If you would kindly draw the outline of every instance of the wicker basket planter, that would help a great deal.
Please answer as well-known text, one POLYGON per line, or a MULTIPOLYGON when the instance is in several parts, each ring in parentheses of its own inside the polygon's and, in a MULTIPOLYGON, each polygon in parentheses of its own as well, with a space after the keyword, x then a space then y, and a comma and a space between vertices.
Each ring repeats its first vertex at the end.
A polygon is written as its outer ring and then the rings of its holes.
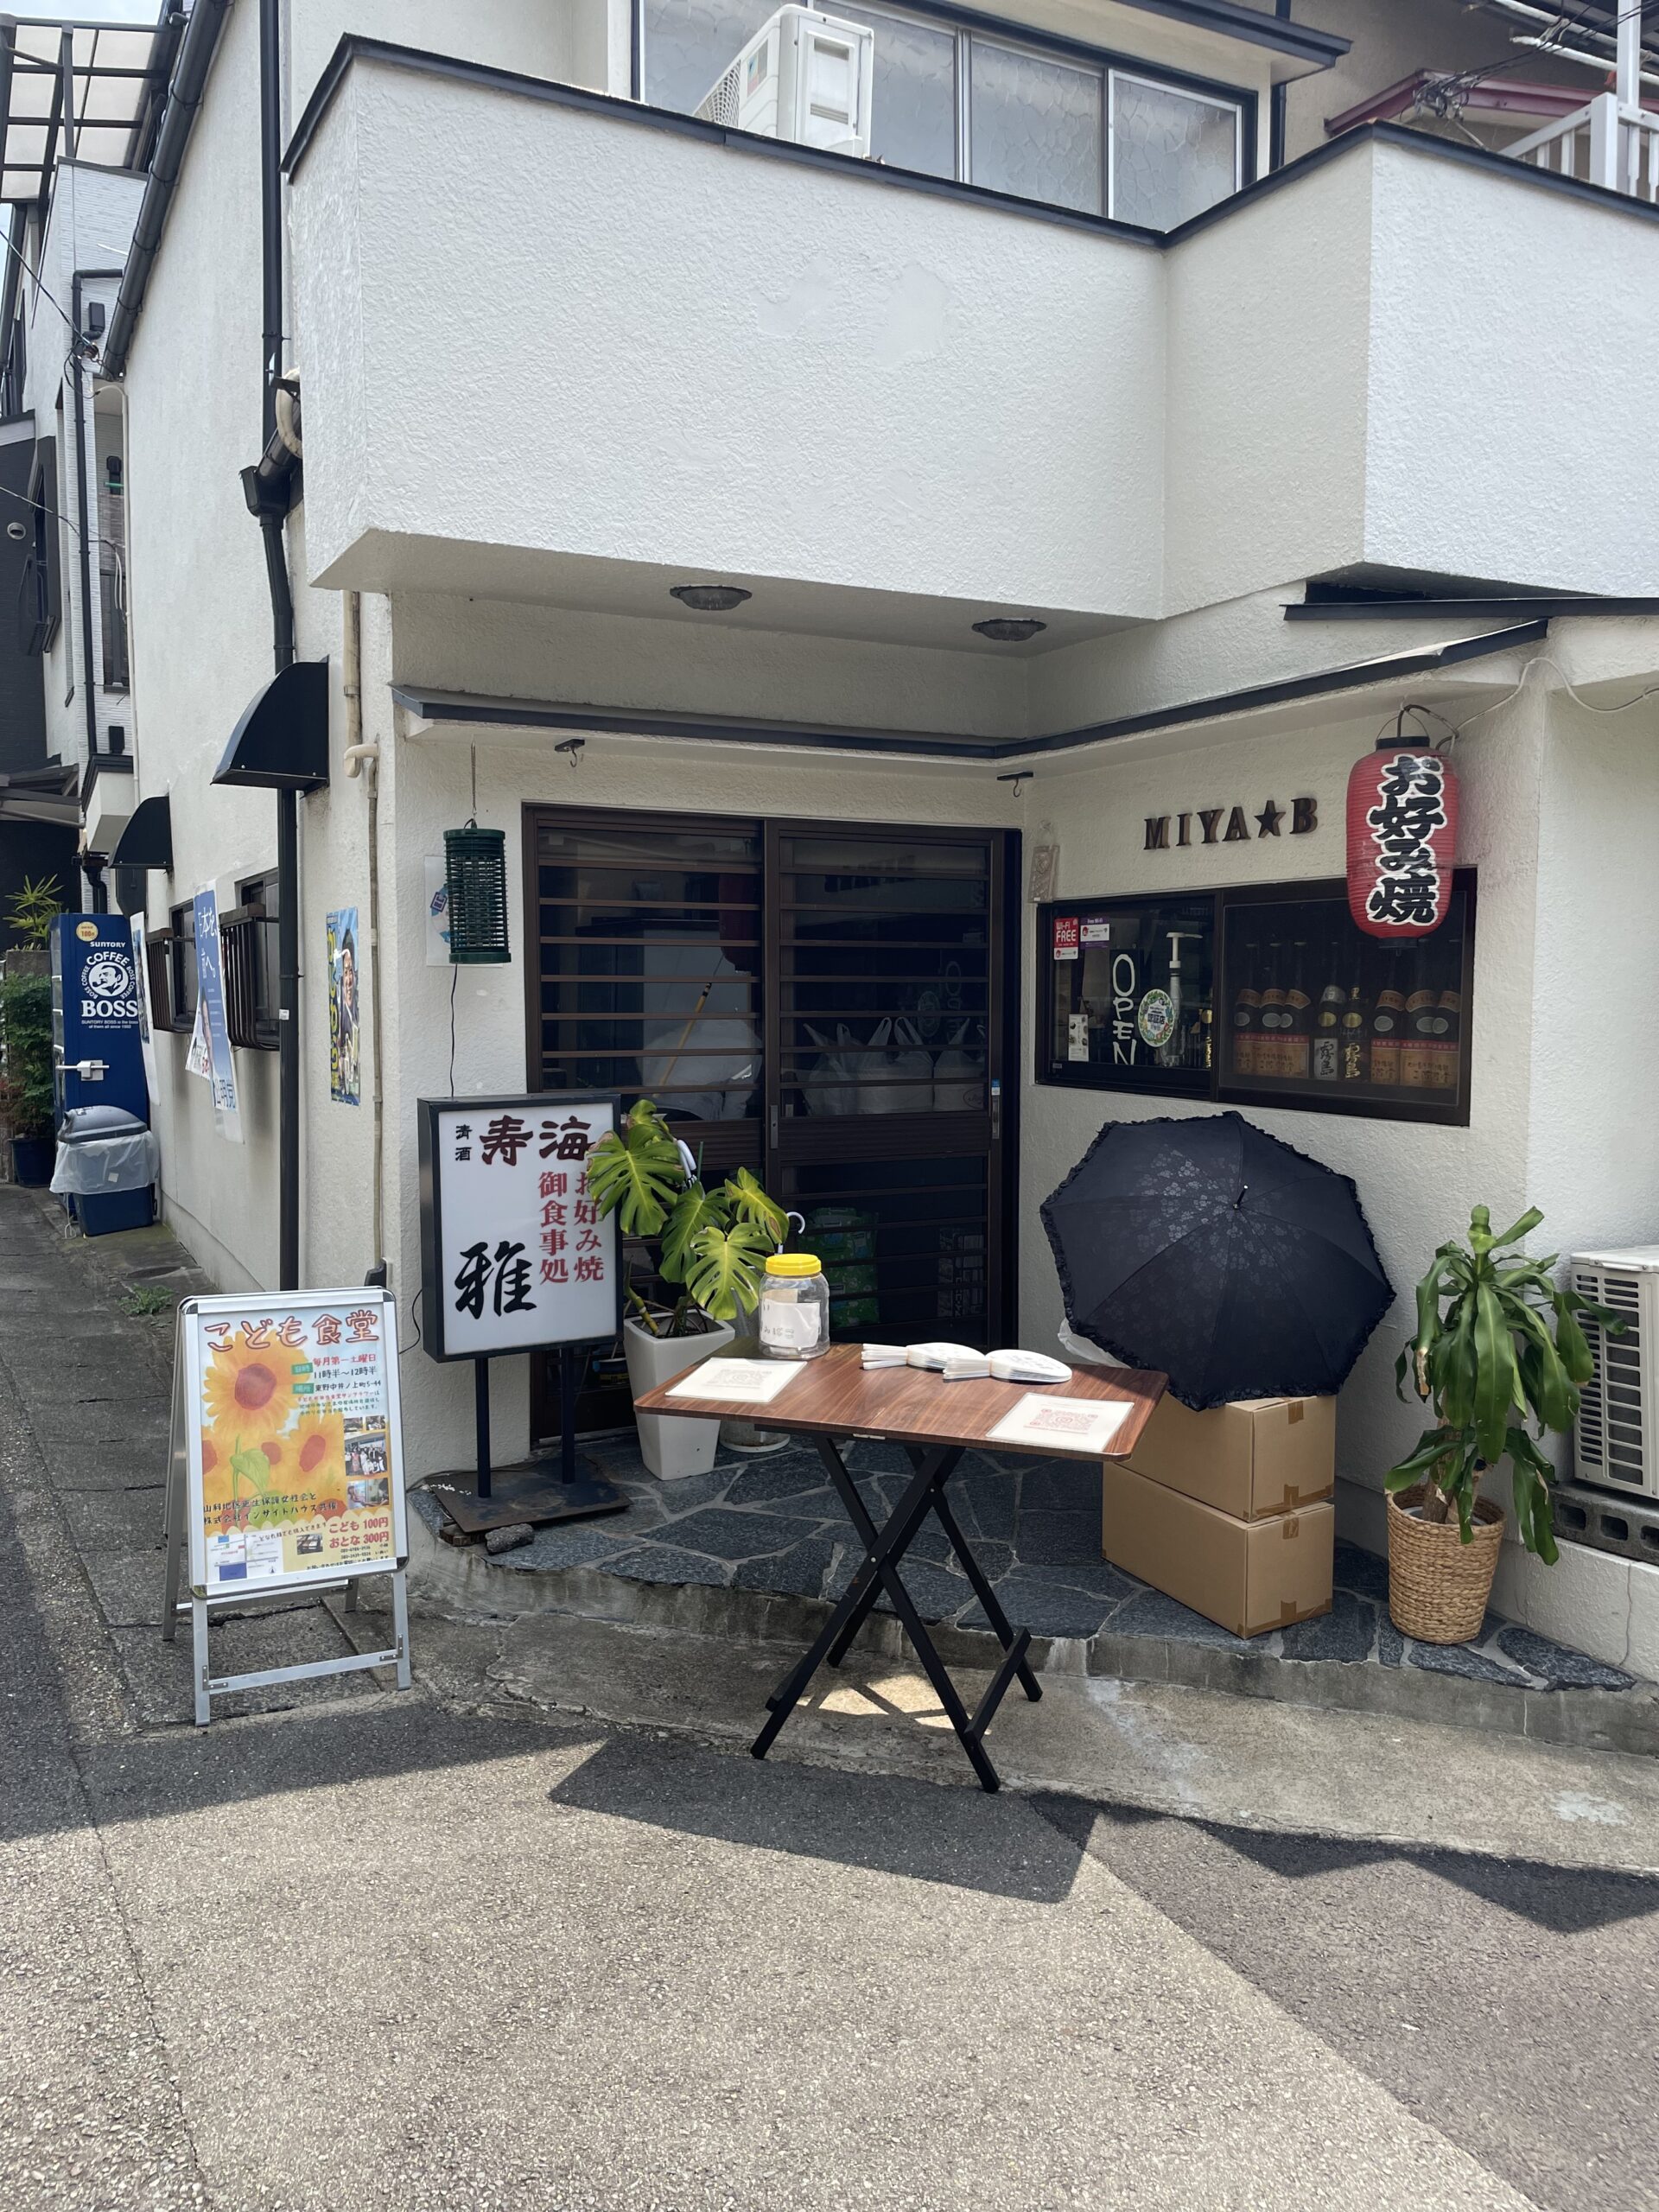
POLYGON ((1410 1510, 1422 1501, 1424 1485, 1389 1495, 1387 1517, 1389 1564, 1389 1610, 1392 1622, 1404 1634, 1429 1643, 1454 1644, 1469 1641, 1478 1633, 1484 1617, 1503 1533, 1504 1516, 1500 1508, 1484 1498, 1475 1501, 1473 1541, 1463 1543, 1455 1510, 1443 1523, 1419 1520, 1410 1510))

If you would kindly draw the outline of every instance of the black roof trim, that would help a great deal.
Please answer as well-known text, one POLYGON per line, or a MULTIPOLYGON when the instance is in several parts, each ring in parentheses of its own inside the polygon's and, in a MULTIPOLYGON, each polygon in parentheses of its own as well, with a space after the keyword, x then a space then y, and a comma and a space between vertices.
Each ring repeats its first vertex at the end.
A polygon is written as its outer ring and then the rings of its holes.
POLYGON ((980 187, 885 164, 857 161, 824 149, 738 130, 677 111, 352 34, 342 35, 292 134, 282 165, 290 179, 296 175, 339 90, 354 63, 360 60, 520 97, 538 104, 601 117, 768 159, 785 161, 929 196, 993 206, 1019 217, 1111 236, 1156 249, 1164 235, 1150 228, 1042 203, 980 187))
POLYGON ((1479 146, 1444 139, 1389 121, 1363 124, 1325 142, 1277 170, 1270 171, 1184 224, 1159 237, 1160 245, 1173 246, 1334 160, 1360 143, 1373 143, 1399 147, 1415 155, 1478 169, 1519 185, 1586 200, 1606 209, 1623 212, 1649 221, 1659 221, 1659 204, 1596 185, 1479 146))
POLYGON ((1025 739, 997 740, 936 732, 911 732, 622 709, 561 702, 535 702, 431 690, 401 683, 391 685, 393 702, 425 720, 474 726, 544 729, 756 744, 812 750, 847 750, 899 756, 979 760, 995 763, 1051 754, 1306 698, 1364 688, 1490 656, 1541 639, 1548 634, 1548 620, 1538 620, 1446 643, 1073 729, 1025 739))
MULTIPOLYGON (((442 75, 548 101, 600 111, 619 110, 690 128, 693 135, 747 141, 752 134, 733 133, 683 113, 487 64, 349 32, 343 33, 295 126, 283 164, 290 175, 299 168, 322 116, 353 60, 370 58, 423 73, 442 75)), ((1262 47, 1323 68, 1330 68, 1351 50, 1351 40, 1235 0, 1125 0, 1141 10, 1262 47)), ((941 0, 944 12, 1016 35, 1022 26, 990 13, 941 0)), ((842 168, 848 166, 844 156, 832 156, 842 168)), ((784 142, 767 140, 762 143, 783 147, 784 142)), ((1083 41, 1064 41, 1083 50, 1083 41)))
POLYGON ((1286 620, 1300 622, 1419 619, 1468 620, 1567 617, 1635 618, 1659 616, 1659 595, 1611 596, 1577 594, 1520 594, 1500 596, 1344 597, 1287 603, 1283 611, 1286 620))
POLYGON ((874 184, 993 208, 1024 219, 1114 238, 1160 251, 1169 249, 1369 142, 1396 146, 1420 156, 1472 167, 1524 188, 1581 198, 1649 222, 1659 222, 1659 205, 1480 149, 1388 123, 1367 124, 1325 142, 1167 232, 1024 199, 950 178, 934 177, 884 164, 858 162, 830 151, 750 134, 628 99, 346 33, 340 40, 290 138, 283 164, 290 179, 296 175, 344 79, 359 59, 436 76, 721 146, 751 156, 791 162, 874 184))

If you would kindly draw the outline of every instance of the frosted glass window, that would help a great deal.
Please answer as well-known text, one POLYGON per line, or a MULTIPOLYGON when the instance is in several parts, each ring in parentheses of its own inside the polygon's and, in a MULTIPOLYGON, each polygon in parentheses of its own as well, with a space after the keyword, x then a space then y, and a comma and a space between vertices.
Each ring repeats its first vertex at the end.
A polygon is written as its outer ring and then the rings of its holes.
POLYGON ((1118 219, 1166 231, 1205 211, 1238 188, 1239 114, 1236 109, 1116 72, 1112 79, 1112 214, 1118 219))
POLYGON ((972 182, 985 187, 1085 212, 1102 212, 1102 81, 1096 73, 976 38, 971 44, 970 135, 972 182))
POLYGON ((643 98, 646 104, 683 112, 693 112, 750 39, 776 13, 779 0, 644 0, 643 98))
POLYGON ((825 0, 830 15, 871 26, 875 35, 872 94, 872 156, 895 167, 951 178, 957 175, 956 35, 880 10, 825 0))

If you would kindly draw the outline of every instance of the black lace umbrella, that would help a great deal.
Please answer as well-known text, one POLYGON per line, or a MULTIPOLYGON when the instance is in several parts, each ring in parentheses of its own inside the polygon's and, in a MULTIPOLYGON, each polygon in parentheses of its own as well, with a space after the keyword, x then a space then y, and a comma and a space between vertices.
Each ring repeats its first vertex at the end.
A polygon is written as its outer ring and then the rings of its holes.
POLYGON ((1339 1388, 1394 1297, 1351 1181, 1230 1112, 1213 1116, 1109 1123, 1041 1210, 1072 1328, 1127 1365, 1164 1370, 1173 1396, 1198 1410, 1242 1398, 1327 1395, 1339 1388))

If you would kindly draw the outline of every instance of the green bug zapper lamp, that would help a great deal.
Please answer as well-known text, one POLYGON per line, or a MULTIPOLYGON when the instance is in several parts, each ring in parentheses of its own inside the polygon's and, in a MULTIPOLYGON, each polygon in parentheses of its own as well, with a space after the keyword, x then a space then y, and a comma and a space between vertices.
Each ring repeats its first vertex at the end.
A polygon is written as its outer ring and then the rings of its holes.
POLYGON ((505 830, 480 828, 470 818, 465 827, 444 831, 448 919, 449 929, 449 958, 452 964, 499 964, 510 962, 505 830))

